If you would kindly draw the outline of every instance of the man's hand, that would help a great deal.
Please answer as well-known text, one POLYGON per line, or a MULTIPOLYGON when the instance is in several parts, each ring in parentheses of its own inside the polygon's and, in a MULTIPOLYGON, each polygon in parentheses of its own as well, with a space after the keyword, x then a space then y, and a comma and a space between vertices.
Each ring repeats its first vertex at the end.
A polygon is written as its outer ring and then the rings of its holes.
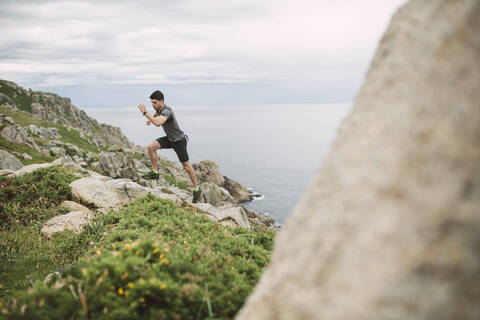
POLYGON ((149 120, 147 120, 146 125, 149 126, 151 124, 149 120))
POLYGON ((146 106, 144 104, 140 104, 138 107, 139 109, 142 113, 146 111, 146 106))

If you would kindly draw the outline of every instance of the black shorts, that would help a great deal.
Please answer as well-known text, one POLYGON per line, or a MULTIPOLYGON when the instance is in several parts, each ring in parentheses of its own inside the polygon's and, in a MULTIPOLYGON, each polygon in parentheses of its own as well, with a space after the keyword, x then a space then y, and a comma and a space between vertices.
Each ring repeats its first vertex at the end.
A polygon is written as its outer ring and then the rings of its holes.
POLYGON ((166 149, 173 148, 177 155, 181 163, 183 163, 189 161, 189 158, 187 150, 187 141, 186 137, 176 142, 172 142, 168 140, 166 136, 159 138, 155 140, 160 144, 161 148, 162 149, 166 149))

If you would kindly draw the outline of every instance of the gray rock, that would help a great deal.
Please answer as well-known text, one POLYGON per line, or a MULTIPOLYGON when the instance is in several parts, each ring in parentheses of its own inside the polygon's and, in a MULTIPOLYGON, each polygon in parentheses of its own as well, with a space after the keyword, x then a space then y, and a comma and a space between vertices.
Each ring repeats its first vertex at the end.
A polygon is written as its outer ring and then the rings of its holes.
POLYGON ((22 156, 25 160, 32 160, 33 159, 29 154, 25 153, 23 153, 22 156))
POLYGON ((59 215, 54 217, 48 221, 42 226, 41 233, 46 237, 50 237, 54 233, 69 230, 79 233, 83 230, 83 226, 89 223, 94 216, 94 212, 84 206, 74 202, 70 201, 65 201, 60 205, 67 208, 71 211, 68 213, 63 215, 59 215))
POLYGON ((13 173, 14 171, 10 169, 0 169, 0 176, 4 176, 8 177, 13 176, 13 173))
POLYGON ((202 191, 200 201, 212 204, 215 207, 223 205, 227 202, 232 203, 236 202, 234 198, 232 198, 228 191, 218 186, 212 182, 205 182, 200 185, 202 191))
POLYGON ((22 167, 22 168, 15 171, 14 171, 13 175, 16 177, 20 176, 27 173, 30 173, 41 168, 44 168, 49 167, 53 165, 52 163, 46 163, 42 164, 33 164, 22 167))
POLYGON ((34 139, 28 135, 27 131, 22 127, 15 125, 11 125, 13 126, 7 126, 2 129, 0 133, 0 136, 10 142, 15 143, 23 144, 28 146, 38 151, 40 151, 40 150, 34 139))
POLYGON ((233 198, 238 202, 242 202, 251 201, 253 198, 251 193, 243 186, 239 183, 222 175, 219 171, 218 165, 212 161, 208 160, 204 160, 199 163, 192 164, 196 172, 199 183, 207 182, 211 182, 222 188, 226 189, 233 198))
POLYGON ((139 180, 140 176, 137 172, 135 168, 135 164, 133 160, 133 156, 131 153, 117 152, 100 152, 99 158, 100 170, 107 173, 110 177, 115 178, 126 178, 134 180, 139 180))
POLYGON ((5 151, 1 150, 0 151, 0 169, 6 169, 17 170, 23 167, 23 165, 20 160, 13 155, 5 151))
POLYGON ((15 123, 15 121, 10 117, 4 114, 0 114, 0 124, 4 122, 8 125, 14 125, 15 123))
POLYGON ((218 221, 225 225, 236 227, 238 226, 250 229, 250 224, 247 216, 245 210, 241 207, 222 207, 217 209, 217 217, 218 221))
POLYGON ((32 124, 27 127, 27 128, 31 133, 37 135, 42 138, 49 139, 60 139, 61 135, 59 133, 57 128, 49 128, 39 127, 33 124, 32 124))
POLYGON ((96 208, 101 212, 105 212, 111 209, 119 209, 125 201, 118 192, 117 192, 109 185, 99 180, 91 178, 82 178, 72 182, 70 186, 72 190, 72 198, 77 201, 96 208))
POLYGON ((480 151, 479 147, 480 131, 480 2, 476 0, 453 1, 445 0, 413 0, 396 13, 380 45, 351 113, 342 123, 329 154, 304 195, 277 236, 271 261, 257 286, 237 316, 237 320, 280 319, 480 319, 480 151))
POLYGON ((17 109, 16 104, 6 95, 2 93, 0 93, 0 105, 6 105, 13 108, 13 109, 17 109))

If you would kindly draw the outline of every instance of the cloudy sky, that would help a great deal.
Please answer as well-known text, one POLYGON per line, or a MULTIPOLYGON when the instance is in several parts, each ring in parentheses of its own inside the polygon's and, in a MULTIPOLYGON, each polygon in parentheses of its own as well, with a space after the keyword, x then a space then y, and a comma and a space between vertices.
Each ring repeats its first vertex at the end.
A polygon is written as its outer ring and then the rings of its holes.
POLYGON ((360 87, 377 45, 392 14, 407 0, 235 0, 85 1, 46 1, 0 0, 0 78, 13 81, 27 88, 53 92, 70 97, 75 105, 127 105, 145 101, 153 89, 160 89, 165 92, 168 102, 186 104, 289 103, 306 102, 347 102, 352 100, 360 87))

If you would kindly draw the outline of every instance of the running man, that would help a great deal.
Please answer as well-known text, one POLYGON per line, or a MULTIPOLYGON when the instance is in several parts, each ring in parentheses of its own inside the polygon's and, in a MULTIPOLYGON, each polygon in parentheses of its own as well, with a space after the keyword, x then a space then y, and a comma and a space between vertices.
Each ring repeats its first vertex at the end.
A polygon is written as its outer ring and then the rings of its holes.
POLYGON ((146 106, 141 103, 138 107, 141 113, 148 119, 146 125, 154 124, 156 126, 162 126, 166 136, 157 139, 148 145, 148 151, 152 166, 152 170, 141 178, 146 179, 159 179, 157 149, 164 149, 173 148, 184 168, 188 174, 192 182, 194 190, 193 193, 193 203, 197 203, 200 198, 201 191, 197 184, 197 179, 195 171, 189 161, 189 157, 187 151, 187 137, 180 128, 172 109, 164 103, 164 96, 162 92, 157 90, 150 95, 152 105, 156 112, 152 115, 146 111, 146 106))

